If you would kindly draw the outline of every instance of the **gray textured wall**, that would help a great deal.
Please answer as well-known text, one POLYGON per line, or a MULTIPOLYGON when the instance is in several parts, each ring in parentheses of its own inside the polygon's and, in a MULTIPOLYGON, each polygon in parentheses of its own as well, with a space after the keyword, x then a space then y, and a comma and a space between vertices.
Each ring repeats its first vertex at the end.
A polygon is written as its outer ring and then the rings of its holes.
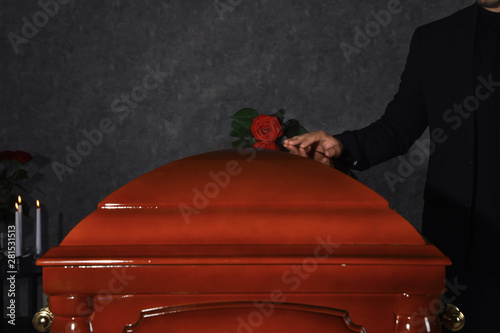
MULTIPOLYGON (((411 36, 416 27, 450 14, 470 4, 473 0, 401 0, 402 13, 392 15, 390 23, 371 38, 370 43, 347 61, 339 45, 343 42, 354 45, 355 27, 363 28, 373 19, 370 12, 388 9, 388 0, 353 1, 260 0, 178 1, 143 0, 86 1, 62 0, 58 9, 51 7, 53 17, 39 14, 40 6, 36 1, 1 0, 0 25, 0 149, 25 150, 35 155, 35 159, 27 165, 33 178, 25 198, 39 198, 44 206, 44 249, 57 245, 76 224, 95 209, 98 202, 114 190, 151 169, 186 156, 230 147, 230 114, 247 105, 267 114, 276 108, 287 107, 289 117, 298 118, 308 130, 322 129, 332 133, 367 125, 382 114, 387 103, 396 92, 411 36), (133 92, 139 94, 149 67, 165 73, 161 83, 147 92, 147 96, 127 111, 124 102, 113 102, 133 92), (97 141, 90 148, 81 143, 86 139, 84 131, 92 131, 100 126, 107 128, 101 142, 97 141), (89 155, 67 161, 68 150, 79 148, 89 155), (54 161, 69 168, 57 175, 52 166, 54 161), (24 19, 40 26, 30 30, 24 19)), ((397 174, 399 160, 392 160, 358 175, 360 180, 388 199, 390 204, 419 229, 426 165, 416 167, 412 175, 392 189, 384 178, 386 170, 397 174)), ((33 228, 27 224, 25 243, 33 244, 33 228)))

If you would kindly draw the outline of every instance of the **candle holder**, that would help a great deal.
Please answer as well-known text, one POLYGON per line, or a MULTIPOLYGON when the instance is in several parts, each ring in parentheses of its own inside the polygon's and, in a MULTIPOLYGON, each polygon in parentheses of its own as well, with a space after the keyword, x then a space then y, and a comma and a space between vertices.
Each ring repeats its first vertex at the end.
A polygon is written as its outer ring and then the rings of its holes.
MULTIPOLYGON (((14 259, 0 261, 0 293, 5 296, 5 299, 14 297, 19 304, 27 304, 28 308, 31 313, 35 313, 39 308, 39 304, 43 294, 40 288, 40 280, 42 277, 42 268, 36 265, 36 259, 30 249, 25 249, 22 256, 14 259), (26 281, 29 287, 27 292, 21 289, 16 289, 15 295, 7 297, 7 290, 4 283, 10 277, 15 276, 15 281, 26 281)), ((2 308, 0 311, 0 315, 3 317, 5 309, 2 302, 2 308)))

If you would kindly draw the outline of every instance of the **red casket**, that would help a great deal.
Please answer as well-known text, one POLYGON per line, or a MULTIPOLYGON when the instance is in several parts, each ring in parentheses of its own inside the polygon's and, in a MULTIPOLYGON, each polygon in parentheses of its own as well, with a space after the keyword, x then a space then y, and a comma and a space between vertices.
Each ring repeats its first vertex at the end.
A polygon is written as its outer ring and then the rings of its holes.
POLYGON ((323 164, 287 153, 249 149, 211 152, 175 161, 145 174, 112 193, 98 205, 98 209, 78 224, 59 245, 47 252, 36 264, 43 266, 44 291, 49 297, 49 307, 54 316, 51 333, 72 332, 120 333, 125 332, 235 332, 242 333, 265 332, 441 332, 437 312, 445 285, 445 266, 451 263, 436 247, 427 243, 410 224, 390 208, 383 198, 359 182, 323 164))

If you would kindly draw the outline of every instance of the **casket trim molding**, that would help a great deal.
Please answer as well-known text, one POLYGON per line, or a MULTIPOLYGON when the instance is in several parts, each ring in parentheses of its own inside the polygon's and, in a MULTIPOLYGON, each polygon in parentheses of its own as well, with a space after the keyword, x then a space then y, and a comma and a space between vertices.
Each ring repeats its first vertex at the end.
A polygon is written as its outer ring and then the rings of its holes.
MULTIPOLYGON (((208 264, 230 265, 241 264, 301 264, 305 257, 314 257, 315 250, 319 245, 301 244, 293 245, 149 245, 123 246, 62 246, 51 249, 41 258, 37 260, 37 265, 50 266, 81 266, 104 265, 108 267, 115 265, 119 267, 143 265, 179 265, 208 264)), ((318 264, 325 265, 352 264, 393 265, 447 265, 451 263, 437 248, 431 245, 363 245, 329 244, 333 251, 318 264)))
MULTIPOLYGON (((153 317, 166 316, 186 312, 195 311, 218 310, 242 308, 257 310, 255 299, 254 301, 241 301, 221 302, 201 303, 173 306, 162 307, 142 310, 138 321, 134 324, 128 325, 124 328, 123 333, 133 333, 137 332, 146 320, 153 317)), ((295 311, 336 317, 342 320, 346 328, 352 332, 362 333, 366 333, 365 327, 354 324, 349 317, 349 312, 333 308, 303 304, 293 303, 276 303, 268 301, 259 301, 258 305, 272 307, 276 311, 295 311)))

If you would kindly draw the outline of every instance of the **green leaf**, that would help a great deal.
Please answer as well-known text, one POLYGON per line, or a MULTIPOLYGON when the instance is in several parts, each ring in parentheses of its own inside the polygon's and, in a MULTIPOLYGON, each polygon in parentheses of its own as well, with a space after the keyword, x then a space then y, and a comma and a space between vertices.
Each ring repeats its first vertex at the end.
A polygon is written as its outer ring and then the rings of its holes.
POLYGON ((248 137, 252 135, 250 128, 248 128, 244 127, 237 122, 235 121, 233 121, 231 125, 232 126, 232 130, 230 134, 230 136, 242 138, 248 137))
POLYGON ((291 119, 284 123, 284 128, 283 132, 284 136, 285 136, 289 138, 303 134, 310 132, 307 129, 300 125, 299 121, 295 119, 291 119))
POLYGON ((250 130, 251 127, 253 122, 253 119, 241 119, 233 121, 237 123, 237 124, 246 129, 250 130))
POLYGON ((247 129, 247 128, 243 126, 239 123, 238 122, 233 120, 231 123, 231 125, 232 129, 236 130, 247 129))
POLYGON ((231 118, 236 119, 254 118, 258 116, 259 114, 255 109, 249 108, 243 108, 235 113, 231 118))
POLYGON ((3 196, 6 193, 10 194, 11 193, 14 186, 14 183, 12 182, 4 182, 0 187, 0 194, 1 192, 3 196))
POLYGON ((17 187, 26 192, 27 192, 26 188, 25 188, 19 184, 15 184, 15 187, 17 187))
POLYGON ((245 135, 245 132, 238 130, 234 130, 234 129, 230 132, 230 136, 233 137, 241 138, 245 138, 247 135, 245 135))
POLYGON ((279 110, 272 115, 275 116, 276 116, 280 122, 281 123, 283 123, 285 114, 286 113, 286 109, 281 109, 279 110))
POLYGON ((23 169, 19 169, 17 173, 17 177, 16 179, 17 181, 27 179, 28 177, 28 173, 27 171, 23 169))
POLYGON ((12 211, 14 210, 14 206, 17 201, 17 197, 15 194, 9 193, 8 196, 4 196, 2 199, 2 201, 0 204, 0 209, 6 211, 12 211))
POLYGON ((243 108, 234 114, 231 118, 243 127, 249 129, 250 129, 251 126, 254 118, 258 116, 259 114, 256 110, 249 108, 243 108))

